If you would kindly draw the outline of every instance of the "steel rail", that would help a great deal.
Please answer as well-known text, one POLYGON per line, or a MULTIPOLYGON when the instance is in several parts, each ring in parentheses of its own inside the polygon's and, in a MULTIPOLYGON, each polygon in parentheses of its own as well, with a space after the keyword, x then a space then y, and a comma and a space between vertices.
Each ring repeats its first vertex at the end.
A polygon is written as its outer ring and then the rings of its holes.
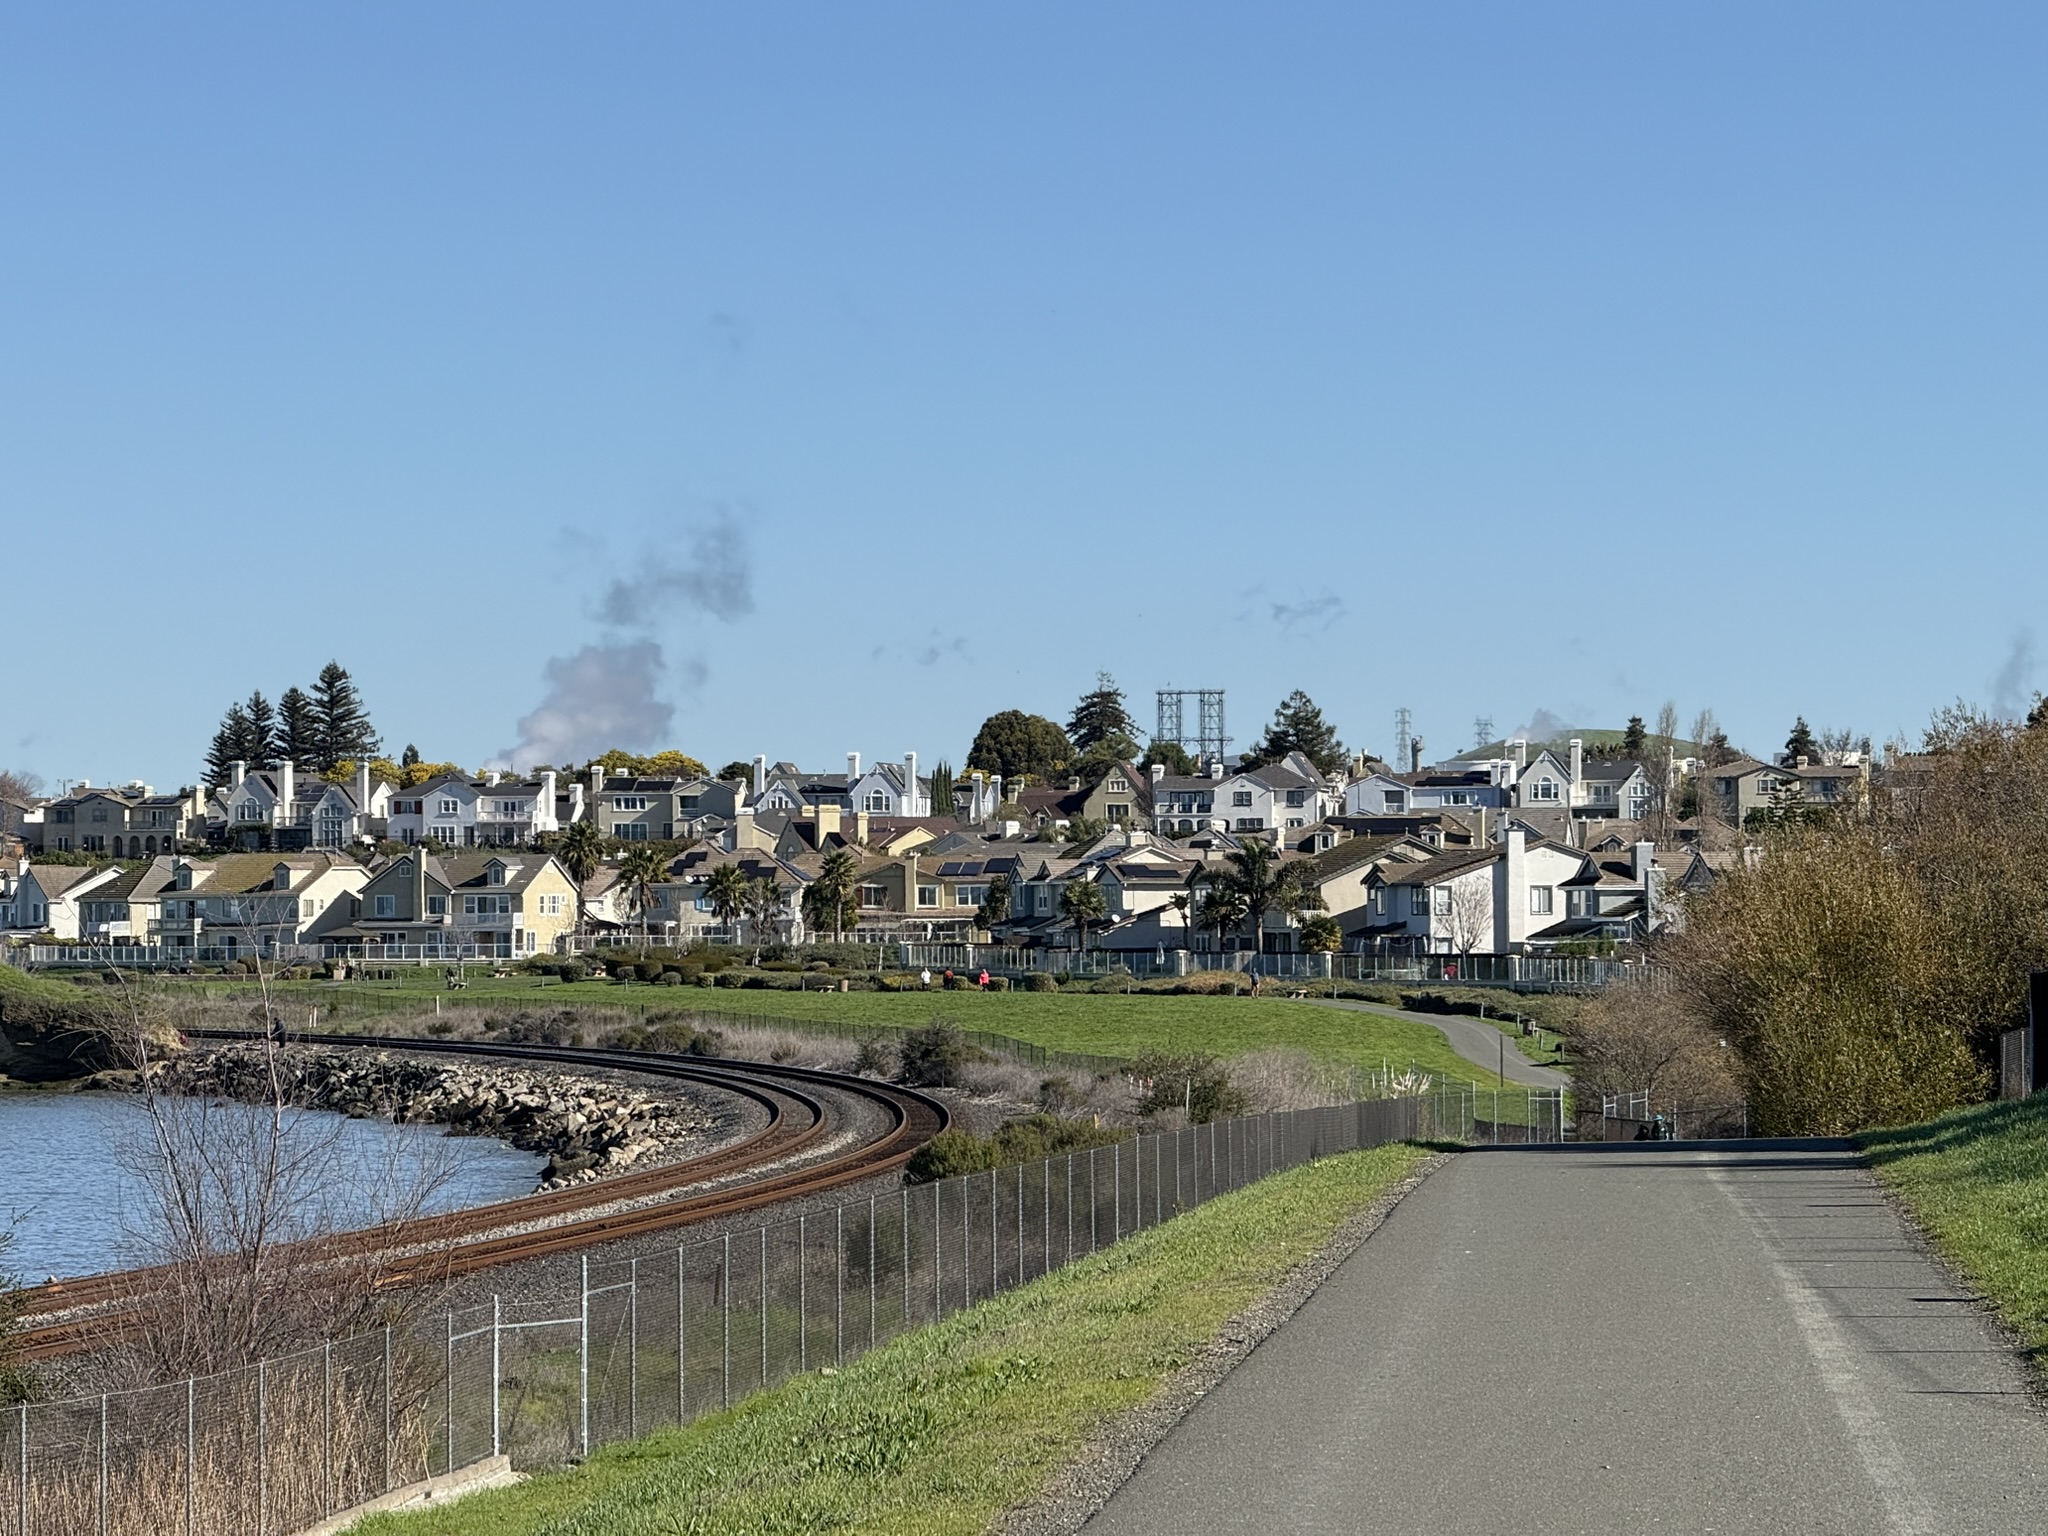
MULTIPOLYGON (((898 1168, 950 1122, 945 1104, 917 1091, 845 1074, 783 1065, 577 1047, 374 1036, 288 1035, 285 1043, 534 1061, 694 1082, 748 1099, 768 1110, 769 1125, 741 1141, 696 1158, 410 1222, 399 1228, 374 1228, 319 1241, 346 1244, 359 1251, 389 1246, 418 1259, 394 1264, 388 1284, 440 1278, 746 1213, 898 1168), (807 1165, 690 1194, 686 1191, 797 1157, 833 1132, 833 1117, 826 1100, 805 1088, 838 1090, 883 1109, 888 1128, 849 1150, 807 1165), (577 1218, 575 1211, 621 1206, 625 1208, 577 1218)), ((24 1358, 48 1358, 99 1343, 122 1329, 119 1301, 148 1291, 151 1269, 119 1271, 27 1289, 20 1296, 27 1318, 61 1312, 66 1316, 22 1329, 18 1337, 24 1358)), ((192 1038, 245 1042, 262 1036, 246 1031, 192 1030, 192 1038)))

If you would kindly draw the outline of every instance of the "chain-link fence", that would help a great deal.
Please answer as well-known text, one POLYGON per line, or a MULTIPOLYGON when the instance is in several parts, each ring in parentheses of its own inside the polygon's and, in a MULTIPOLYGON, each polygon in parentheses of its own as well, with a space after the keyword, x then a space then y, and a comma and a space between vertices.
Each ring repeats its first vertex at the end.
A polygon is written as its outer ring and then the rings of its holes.
POLYGON ((1328 1155, 1405 1139, 1473 1135, 1471 1094, 1381 1100, 1220 1121, 894 1192, 633 1258, 584 1259, 573 1312, 494 1299, 447 1313, 427 1335, 369 1334, 226 1375, 157 1388, 9 1409, 0 1423, 0 1536, 285 1536, 394 1488, 503 1454, 522 1467, 563 1462, 606 1444, 700 1417, 807 1370, 840 1365, 889 1339, 1048 1273, 1256 1179, 1328 1155))

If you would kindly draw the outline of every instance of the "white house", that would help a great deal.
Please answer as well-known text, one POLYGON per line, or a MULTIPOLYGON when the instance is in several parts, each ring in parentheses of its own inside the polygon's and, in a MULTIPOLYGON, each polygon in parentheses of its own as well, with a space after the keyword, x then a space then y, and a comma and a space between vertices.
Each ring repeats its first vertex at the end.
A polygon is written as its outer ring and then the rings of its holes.
POLYGON ((1417 954, 1513 954, 1573 935, 1550 933, 1570 918, 1585 891, 1598 885, 1599 869, 1585 853, 1549 841, 1530 842, 1519 827, 1511 829, 1503 843, 1451 851, 1421 864, 1382 866, 1368 876, 1368 922, 1354 935, 1362 948, 1417 954))
POLYGON ((1515 805, 1524 809, 1568 812, 1574 819, 1639 821, 1649 817, 1656 803, 1656 785, 1642 765, 1632 760, 1606 759, 1586 760, 1581 739, 1573 738, 1564 755, 1546 747, 1518 775, 1515 786, 1515 805))
POLYGON ((220 838, 228 843, 288 850, 307 848, 340 849, 379 835, 388 820, 394 793, 390 785, 372 774, 367 763, 358 767, 352 784, 335 784, 285 761, 273 769, 250 771, 239 761, 231 765, 230 783, 213 797, 220 838))
POLYGON ((445 847, 524 846, 540 834, 560 830, 556 774, 550 770, 533 779, 518 779, 490 772, 477 779, 451 775, 392 793, 389 798, 389 837, 410 844, 433 840, 445 847))
POLYGON ((96 869, 79 866, 30 864, 13 883, 11 893, 0 911, 0 926, 21 933, 49 933, 59 940, 78 940, 81 936, 81 901, 94 890, 113 881, 121 872, 117 865, 96 869))
POLYGON ((917 755, 906 753, 903 763, 881 762, 862 773, 859 753, 848 754, 848 797, 855 812, 884 817, 921 818, 933 816, 929 780, 918 778, 917 755))
POLYGON ((1155 775, 1151 784, 1153 821, 1160 832, 1176 836, 1215 830, 1244 833, 1300 829, 1339 812, 1344 799, 1306 759, 1292 752, 1284 761, 1233 773, 1216 764, 1203 776, 1155 775))

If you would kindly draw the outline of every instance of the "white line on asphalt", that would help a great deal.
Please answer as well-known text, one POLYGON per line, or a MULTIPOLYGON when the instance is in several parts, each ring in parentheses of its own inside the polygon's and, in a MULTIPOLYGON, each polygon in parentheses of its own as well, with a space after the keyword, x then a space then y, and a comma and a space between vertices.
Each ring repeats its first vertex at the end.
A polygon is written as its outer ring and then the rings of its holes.
POLYGON ((1849 1440, 1884 1505, 1892 1527, 1901 1536, 1935 1536, 1939 1528, 1924 1497, 1864 1379, 1855 1347, 1831 1315, 1818 1292, 1779 1261, 1769 1232, 1740 1197, 1723 1169, 1707 1168, 1709 1176, 1758 1237, 1823 1384, 1834 1403, 1849 1440))

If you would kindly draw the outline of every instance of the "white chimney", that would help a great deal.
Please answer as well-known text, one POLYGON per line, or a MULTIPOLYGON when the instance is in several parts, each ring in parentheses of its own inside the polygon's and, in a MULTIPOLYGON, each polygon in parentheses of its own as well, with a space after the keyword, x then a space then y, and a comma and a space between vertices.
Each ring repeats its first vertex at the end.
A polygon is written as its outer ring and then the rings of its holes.
POLYGON ((1649 841, 1639 841, 1632 846, 1632 875, 1634 880, 1648 892, 1653 864, 1655 845, 1649 841))
POLYGON ((496 787, 500 781, 500 773, 496 770, 488 770, 485 775, 485 779, 486 787, 496 787))
POLYGON ((589 811, 594 818, 597 813, 598 801, 603 792, 606 774, 602 763, 592 763, 588 768, 589 786, 589 811))
POLYGON ((276 771, 279 796, 278 814, 273 824, 277 826, 288 826, 292 824, 292 807, 295 796, 294 789, 294 779, 295 765, 289 760, 284 760, 276 771))
POLYGON ((1517 770, 1526 769, 1528 757, 1528 744, 1526 739, 1516 739, 1508 744, 1517 770))
POLYGON ((906 814, 913 816, 932 813, 928 804, 923 812, 919 811, 919 796, 917 772, 917 755, 913 752, 907 752, 904 759, 905 783, 905 800, 906 814))
POLYGON ((555 770, 550 769, 540 775, 541 791, 535 814, 535 828, 556 827, 557 795, 555 770))
POLYGON ((370 812, 372 794, 371 783, 371 770, 367 759, 357 766, 357 796, 359 812, 366 818, 370 812))
POLYGON ((1583 741, 1578 738, 1572 738, 1569 744, 1569 760, 1571 785, 1573 792, 1573 802, 1577 799, 1577 791, 1583 776, 1583 741))
POLYGON ((1003 775, 995 774, 990 777, 990 816, 995 815, 1000 809, 1003 803, 1003 775))
POLYGON ((1166 769, 1164 763, 1154 763, 1149 770, 1151 783, 1157 786, 1165 775, 1166 769))
POLYGON ((767 760, 764 754, 757 754, 753 760, 752 795, 757 800, 766 792, 767 760))
POLYGON ((585 818, 585 787, 581 780, 571 781, 569 788, 570 805, 569 819, 572 824, 585 818))
POLYGON ((861 776, 861 760, 859 752, 848 752, 847 757, 847 774, 849 792, 861 776))
POLYGON ((236 788, 241 787, 245 780, 247 767, 246 762, 242 760, 235 760, 230 763, 231 787, 236 788))

